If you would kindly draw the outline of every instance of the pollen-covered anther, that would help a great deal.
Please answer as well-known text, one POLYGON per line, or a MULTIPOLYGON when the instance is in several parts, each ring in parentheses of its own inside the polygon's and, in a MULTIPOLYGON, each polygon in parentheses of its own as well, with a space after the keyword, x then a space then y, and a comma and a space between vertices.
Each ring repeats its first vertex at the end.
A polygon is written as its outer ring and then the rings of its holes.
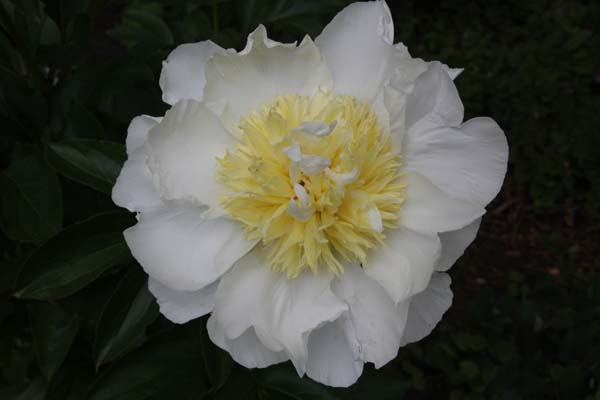
POLYGON ((218 160, 218 175, 227 190, 222 200, 222 206, 231 217, 241 222, 250 238, 261 240, 272 268, 283 271, 291 278, 298 276, 304 269, 327 269, 337 274, 342 272, 342 260, 366 263, 367 252, 382 242, 384 229, 396 227, 399 210, 404 198, 404 187, 398 181, 400 163, 397 155, 393 153, 388 133, 382 130, 373 111, 365 104, 350 96, 333 96, 330 92, 320 91, 312 98, 291 95, 277 98, 275 102, 249 114, 240 122, 241 144, 218 160))

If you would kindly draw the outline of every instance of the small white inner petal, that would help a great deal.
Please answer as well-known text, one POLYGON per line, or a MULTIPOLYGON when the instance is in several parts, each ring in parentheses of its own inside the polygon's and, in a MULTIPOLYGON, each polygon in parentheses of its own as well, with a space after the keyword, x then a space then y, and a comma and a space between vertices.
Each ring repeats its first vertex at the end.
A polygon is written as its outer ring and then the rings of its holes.
POLYGON ((310 206, 305 208, 298 205, 294 199, 290 199, 290 201, 287 210, 288 214, 300 221, 307 221, 311 217, 314 212, 314 207, 310 206))
POLYGON ((291 161, 296 162, 300 162, 302 158, 302 154, 300 146, 298 143, 294 143, 292 146, 288 147, 283 150, 290 159, 291 161))
POLYGON ((300 165, 301 170, 305 173, 309 175, 315 175, 320 173, 331 165, 330 159, 314 155, 303 155, 299 165, 300 165))
POLYGON ((358 169, 354 168, 353 170, 345 173, 336 173, 329 169, 325 170, 327 176, 334 181, 339 184, 343 186, 351 183, 355 181, 358 176, 358 169))
POLYGON ((300 179, 300 172, 299 163, 297 162, 292 162, 290 165, 289 171, 290 181, 293 182, 298 182, 300 179))
POLYGON ((320 173, 331 165, 331 161, 327 158, 309 154, 302 154, 299 143, 295 143, 283 150, 292 162, 290 166, 290 177, 292 178, 292 182, 297 182, 298 174, 297 168, 299 167, 301 171, 308 175, 315 175, 320 173))
POLYGON ((337 124, 337 120, 336 120, 329 124, 323 121, 306 121, 302 123, 296 128, 291 131, 293 133, 298 133, 303 132, 311 134, 315 136, 326 136, 330 134, 335 128, 337 124))
POLYGON ((302 185, 298 184, 294 184, 294 191, 298 199, 298 201, 291 199, 287 209, 288 214, 301 221, 306 221, 311 217, 314 212, 314 207, 309 202, 309 198, 307 193, 305 189, 302 185))
POLYGON ((305 189, 302 185, 298 184, 294 184, 294 191, 299 200, 302 207, 304 208, 308 206, 308 199, 309 201, 308 195, 305 189))
POLYGON ((382 232, 383 231, 383 227, 382 218, 380 213, 377 207, 373 204, 368 208, 367 212, 366 210, 366 215, 369 222, 373 229, 378 232, 382 232))

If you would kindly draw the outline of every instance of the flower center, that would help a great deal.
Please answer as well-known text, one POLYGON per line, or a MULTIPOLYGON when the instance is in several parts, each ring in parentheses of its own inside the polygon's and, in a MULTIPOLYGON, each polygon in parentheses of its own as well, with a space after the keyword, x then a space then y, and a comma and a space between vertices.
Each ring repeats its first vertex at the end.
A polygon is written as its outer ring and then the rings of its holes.
POLYGON ((404 186, 398 182, 400 162, 398 155, 393 153, 389 133, 383 131, 369 106, 350 96, 334 96, 328 91, 319 91, 313 98, 291 95, 278 97, 274 103, 263 106, 261 110, 252 112, 240 122, 241 143, 218 160, 218 177, 227 189, 221 204, 229 215, 242 223, 250 239, 260 239, 266 250, 268 261, 273 269, 283 271, 292 279, 308 268, 312 270, 327 269, 337 274, 343 271, 341 260, 366 263, 367 252, 382 242, 384 228, 395 228, 400 207, 404 199, 404 186))

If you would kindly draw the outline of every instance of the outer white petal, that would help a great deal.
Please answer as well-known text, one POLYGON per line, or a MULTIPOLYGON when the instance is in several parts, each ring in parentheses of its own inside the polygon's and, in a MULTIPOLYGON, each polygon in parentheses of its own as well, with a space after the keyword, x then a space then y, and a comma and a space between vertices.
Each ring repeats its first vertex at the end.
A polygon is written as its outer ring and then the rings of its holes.
POLYGON ((257 250, 249 253, 237 262, 234 268, 223 277, 218 288, 213 316, 222 328, 227 338, 233 339, 238 337, 250 327, 254 327, 261 337, 261 341, 273 350, 285 350, 300 375, 304 375, 307 357, 307 340, 309 333, 324 323, 338 318, 348 307, 330 291, 331 276, 323 274, 304 273, 293 279, 288 279, 285 274, 271 270, 260 258, 257 250))
POLYGON ((159 194, 154 185, 152 176, 146 162, 148 155, 147 137, 149 130, 163 119, 143 115, 133 118, 128 128, 128 132, 126 140, 126 146, 128 159, 123 166, 112 191, 112 198, 114 203, 131 211, 144 211, 154 209, 162 204, 159 194))
POLYGON ((459 198, 484 206, 488 204, 499 192, 507 170, 508 148, 506 138, 501 128, 490 118, 481 117, 469 120, 457 128, 444 127, 425 131, 410 129, 404 140, 404 161, 406 170, 415 171, 426 177, 439 188, 452 197, 459 198))
POLYGON ((205 209, 191 206, 172 206, 140 214, 139 223, 124 232, 125 239, 133 255, 150 276, 164 285, 176 290, 194 291, 203 288, 216 280, 234 264, 237 260, 251 249, 256 242, 246 240, 243 230, 236 222, 223 218, 206 219, 205 209))
POLYGON ((146 115, 141 115, 132 119, 128 127, 126 141, 126 150, 129 157, 138 149, 146 144, 149 130, 162 120, 162 117, 153 117, 146 115))
POLYGON ((482 206, 462 200, 450 197, 434 185, 426 178, 414 172, 408 172, 403 178, 406 188, 406 198, 401 210, 400 219, 400 224, 416 232, 431 233, 445 232, 463 228, 484 214, 485 210, 482 206))
POLYGON ((381 246, 374 250, 370 256, 368 265, 364 265, 364 273, 383 287, 395 305, 398 304, 412 295, 422 291, 427 287, 437 261, 440 255, 441 248, 440 241, 435 233, 423 234, 404 228, 394 230, 386 231, 387 238, 381 246))
POLYGON ((453 296, 450 286, 451 280, 448 274, 442 273, 435 273, 432 277, 429 285, 426 290, 416 295, 410 300, 410 304, 406 326, 402 340, 402 345, 418 341, 430 334, 442 318, 443 314, 448 310, 452 302, 453 296))
POLYGON ((228 129, 236 135, 240 134, 238 126, 241 118, 253 110, 257 110, 263 105, 274 101, 276 96, 294 94, 311 97, 319 87, 331 87, 331 75, 317 48, 307 35, 299 46, 279 44, 268 39, 265 28, 261 25, 249 36, 247 48, 238 54, 216 55, 207 62, 206 69, 207 82, 204 92, 204 102, 219 115, 228 129))
POLYGON ((442 67, 444 70, 452 80, 455 80, 464 70, 464 68, 452 68, 447 65, 442 63, 442 67))
POLYGON ((407 318, 408 304, 400 303, 397 308, 392 299, 375 280, 366 275, 364 270, 356 265, 345 265, 343 274, 334 281, 333 287, 334 293, 348 304, 349 308, 348 316, 344 320, 345 329, 352 330, 358 344, 357 356, 365 362, 373 362, 377 369, 396 357, 407 318))
POLYGON ((246 45, 244 49, 237 54, 242 55, 246 55, 251 52, 254 48, 258 48, 262 47, 271 48, 281 46, 292 49, 297 47, 297 42, 289 43, 283 43, 273 40, 268 37, 266 29, 264 25, 260 24, 252 33, 250 33, 247 39, 246 45))
POLYGON ((227 51, 209 40, 203 42, 183 44, 175 48, 163 62, 163 66, 159 80, 159 84, 163 94, 162 98, 165 103, 172 105, 183 99, 193 99, 201 102, 206 79, 204 71, 207 60, 215 54, 223 54, 227 51))
POLYGON ((196 291, 180 291, 172 289, 151 278, 148 280, 148 288, 157 300, 160 311, 166 318, 175 323, 182 324, 211 312, 214 306, 214 297, 218 285, 218 281, 196 291))
POLYGON ((410 130, 421 131, 443 126, 457 126, 462 122, 464 113, 464 108, 459 96, 458 92, 451 78, 439 62, 432 62, 428 64, 428 69, 415 80, 414 88, 407 97, 406 112, 406 129, 410 130))
POLYGON ((481 218, 478 218, 470 224, 463 228, 455 231, 444 232, 439 234, 442 246, 442 252, 436 266, 436 271, 445 271, 452 267, 457 260, 463 255, 467 247, 472 243, 476 236, 481 223, 481 218))
POLYGON ((228 352, 235 361, 246 368, 262 368, 288 360, 289 358, 284 351, 273 351, 264 346, 256 334, 253 327, 249 328, 241 335, 238 338, 232 339, 227 338, 213 315, 207 321, 207 328, 209 336, 216 345, 228 352))
POLYGON ((178 103, 170 110, 166 114, 163 120, 149 132, 150 155, 149 165, 157 180, 157 185, 163 198, 169 200, 185 200, 197 204, 207 204, 216 215, 223 214, 219 204, 219 197, 223 189, 216 176, 216 158, 224 155, 227 149, 232 149, 235 145, 236 141, 223 127, 217 117, 201 103, 191 100, 185 100, 178 103))
POLYGON ((311 333, 308 343, 308 362, 306 368, 306 373, 311 379, 329 386, 338 387, 347 387, 356 382, 362 373, 364 363, 354 359, 354 353, 349 344, 343 328, 340 323, 336 321, 324 325, 311 333))
POLYGON ((338 13, 315 40, 333 74, 334 88, 337 93, 352 95, 363 101, 370 101, 375 97, 393 69, 398 53, 392 44, 394 33, 393 21, 386 3, 382 1, 353 3, 338 13))
POLYGON ((148 211, 154 209, 162 204, 159 193, 154 184, 152 175, 147 165, 147 144, 133 152, 123 166, 115 184, 112 190, 112 199, 114 203, 133 212, 137 211, 139 212, 148 211))
POLYGON ((408 96, 414 88, 415 81, 421 74, 427 70, 427 63, 420 59, 415 59, 411 57, 407 50, 400 53, 404 55, 398 61, 396 68, 390 77, 389 81, 381 92, 385 106, 389 115, 389 128, 392 140, 398 150, 402 148, 402 141, 406 131, 405 125, 406 107, 408 96))
MULTIPOLYGON (((381 93, 383 96, 386 108, 389 114, 389 123, 392 139, 397 149, 401 149, 403 137, 406 131, 406 107, 408 96, 414 89, 416 79, 428 69, 430 65, 435 71, 439 64, 445 73, 453 80, 464 70, 451 68, 446 65, 438 62, 426 62, 419 58, 412 58, 406 47, 401 42, 394 45, 398 53, 397 60, 395 64, 395 68, 381 93)), ((424 89, 422 81, 420 85, 420 90, 424 89)), ((446 93, 442 90, 440 94, 446 93)), ((408 121, 412 124, 415 121, 408 121)), ((424 76, 420 81, 426 77, 424 76)))

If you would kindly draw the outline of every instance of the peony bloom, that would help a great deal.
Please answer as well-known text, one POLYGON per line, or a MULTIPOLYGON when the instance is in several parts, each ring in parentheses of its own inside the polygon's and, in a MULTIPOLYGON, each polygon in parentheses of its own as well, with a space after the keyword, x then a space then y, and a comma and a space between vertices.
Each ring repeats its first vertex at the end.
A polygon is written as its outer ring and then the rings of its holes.
POLYGON ((339 13, 314 41, 306 36, 299 45, 280 43, 269 39, 262 25, 251 34, 243 51, 225 50, 209 41, 178 46, 163 64, 160 82, 164 101, 172 106, 163 118, 139 116, 129 126, 127 140, 128 158, 113 190, 113 202, 138 214, 138 223, 123 233, 133 254, 149 276, 149 288, 158 301, 162 315, 179 324, 210 313, 207 327, 211 340, 247 368, 264 367, 290 359, 298 373, 330 386, 349 386, 360 377, 365 361, 381 367, 396 357, 399 347, 427 336, 451 304, 450 277, 445 273, 475 238, 485 207, 498 193, 506 171, 508 150, 504 133, 491 118, 476 118, 463 122, 463 107, 453 80, 462 71, 412 57, 402 43, 393 44, 393 23, 385 1, 352 4, 339 13))

